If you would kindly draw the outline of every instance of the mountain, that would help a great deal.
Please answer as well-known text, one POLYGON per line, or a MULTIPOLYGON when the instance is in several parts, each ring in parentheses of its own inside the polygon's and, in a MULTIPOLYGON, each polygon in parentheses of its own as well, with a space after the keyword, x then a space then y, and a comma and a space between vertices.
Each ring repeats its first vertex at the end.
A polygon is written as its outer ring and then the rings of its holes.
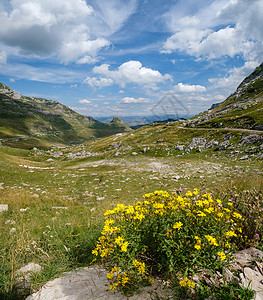
POLYGON ((243 80, 234 93, 229 96, 226 100, 221 103, 216 103, 207 111, 193 118, 188 122, 187 126, 206 127, 215 127, 239 128, 259 130, 263 130, 263 63, 255 69, 250 75, 243 80))
POLYGON ((108 124, 98 121, 91 117, 82 115, 77 113, 68 107, 56 101, 39 98, 22 96, 5 85, 0 83, 0 141, 5 145, 17 147, 28 148, 36 146, 48 147, 53 144, 60 144, 64 145, 80 143, 90 139, 102 137, 122 132, 132 130, 119 120, 118 122, 114 120, 108 124))

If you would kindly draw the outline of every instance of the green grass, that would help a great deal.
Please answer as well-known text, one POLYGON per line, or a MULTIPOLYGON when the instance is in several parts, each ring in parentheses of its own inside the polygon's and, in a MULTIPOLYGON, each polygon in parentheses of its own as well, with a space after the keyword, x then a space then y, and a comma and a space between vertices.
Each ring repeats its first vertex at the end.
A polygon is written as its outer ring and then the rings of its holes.
MULTIPOLYGON (((0 184, 0 204, 9 204, 9 210, 0 214, 0 227, 2 233, 0 239, 0 299, 23 299, 23 295, 15 289, 15 273, 19 268, 32 261, 40 264, 44 270, 32 279, 31 291, 37 288, 50 279, 58 276, 65 271, 90 264, 93 259, 91 252, 100 233, 104 219, 103 214, 106 209, 111 209, 119 203, 130 204, 142 200, 142 195, 157 190, 166 190, 170 192, 180 188, 184 190, 196 188, 212 191, 225 197, 234 190, 238 193, 244 190, 262 190, 262 162, 231 160, 223 154, 211 150, 198 153, 193 151, 185 156, 175 149, 175 145, 190 142, 193 136, 220 139, 229 131, 180 129, 173 123, 166 125, 157 125, 141 128, 132 134, 126 133, 119 137, 113 136, 62 149, 56 148, 54 152, 61 151, 65 154, 55 159, 52 152, 41 150, 42 155, 36 155, 40 151, 24 150, 7 147, 0 147, 0 184), (95 157, 67 159, 68 153, 81 151, 83 150, 101 153, 95 157), (116 152, 113 145, 120 142, 125 146, 132 146, 129 150, 117 157, 113 157, 116 152), (142 155, 141 150, 149 146, 150 150, 142 155), (135 150, 139 152, 136 157, 129 154, 135 150), (57 206, 69 209, 53 209, 57 206), (161 137, 164 142, 156 143, 161 137), (47 162, 51 157, 55 161, 47 162), (17 230, 10 234, 12 228, 17 230)), ((233 131, 233 143, 239 143, 240 134, 233 131)))

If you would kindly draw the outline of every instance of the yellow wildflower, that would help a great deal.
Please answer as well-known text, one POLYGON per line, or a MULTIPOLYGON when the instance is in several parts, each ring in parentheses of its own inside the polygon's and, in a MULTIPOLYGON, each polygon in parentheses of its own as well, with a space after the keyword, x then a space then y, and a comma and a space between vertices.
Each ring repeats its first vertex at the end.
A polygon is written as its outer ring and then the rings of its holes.
POLYGON ((193 196, 192 192, 191 191, 187 191, 187 193, 185 194, 187 197, 191 196, 189 197, 193 196))
POLYGON ((138 260, 134 260, 132 263, 137 269, 139 273, 143 274, 144 272, 145 274, 145 263, 143 262, 139 262, 138 260))
POLYGON ((124 242, 121 246, 121 252, 127 252, 127 248, 129 244, 129 242, 124 242))
POLYGON ((177 221, 175 225, 173 225, 174 230, 175 229, 176 229, 180 230, 183 225, 183 223, 179 221, 178 223, 177 221))
POLYGON ((224 252, 218 252, 217 254, 220 256, 221 260, 225 260, 226 258, 226 256, 224 252))
POLYGON ((204 217, 207 215, 205 213, 201 211, 197 211, 197 216, 204 217))
POLYGON ((193 288, 195 287, 195 283, 190 280, 186 277, 185 279, 179 282, 179 284, 183 287, 188 287, 193 288))
POLYGON ((238 219, 242 219, 242 215, 238 213, 234 212, 233 215, 233 217, 238 219))
POLYGON ((237 234, 233 231, 227 231, 226 234, 226 236, 232 237, 233 236, 237 237, 237 234))
POLYGON ((210 245, 219 246, 215 238, 209 235, 205 235, 205 237, 208 241, 210 244, 210 245))

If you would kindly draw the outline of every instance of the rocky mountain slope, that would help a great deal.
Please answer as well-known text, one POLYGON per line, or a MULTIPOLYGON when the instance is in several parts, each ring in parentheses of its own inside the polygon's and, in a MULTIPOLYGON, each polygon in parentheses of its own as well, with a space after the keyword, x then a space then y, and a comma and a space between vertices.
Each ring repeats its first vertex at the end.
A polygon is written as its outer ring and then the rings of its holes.
POLYGON ((263 63, 253 71, 254 72, 244 79, 235 92, 229 96, 226 100, 219 104, 212 105, 211 109, 191 119, 187 124, 188 127, 206 127, 213 128, 211 127, 222 128, 241 128, 257 130, 263 130, 263 63))
POLYGON ((103 123, 90 117, 81 115, 75 112, 68 107, 58 102, 41 98, 29 97, 22 96, 5 85, 0 83, 0 141, 4 144, 18 147, 47 146, 51 144, 72 144, 84 142, 89 139, 107 136, 121 132, 131 130, 120 120, 115 118, 109 123, 103 123))

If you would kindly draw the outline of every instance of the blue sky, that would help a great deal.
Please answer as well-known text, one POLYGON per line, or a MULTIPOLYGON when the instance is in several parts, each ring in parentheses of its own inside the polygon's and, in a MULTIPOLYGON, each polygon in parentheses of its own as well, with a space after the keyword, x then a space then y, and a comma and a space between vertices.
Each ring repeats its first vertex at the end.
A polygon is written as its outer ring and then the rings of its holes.
POLYGON ((95 117, 112 116, 148 115, 159 110, 183 115, 188 114, 193 115, 209 108, 211 104, 222 101, 235 90, 239 83, 257 67, 263 60, 263 0, 139 0, 0 0, 0 81, 23 95, 40 97, 56 100, 69 106, 77 112, 95 117))

